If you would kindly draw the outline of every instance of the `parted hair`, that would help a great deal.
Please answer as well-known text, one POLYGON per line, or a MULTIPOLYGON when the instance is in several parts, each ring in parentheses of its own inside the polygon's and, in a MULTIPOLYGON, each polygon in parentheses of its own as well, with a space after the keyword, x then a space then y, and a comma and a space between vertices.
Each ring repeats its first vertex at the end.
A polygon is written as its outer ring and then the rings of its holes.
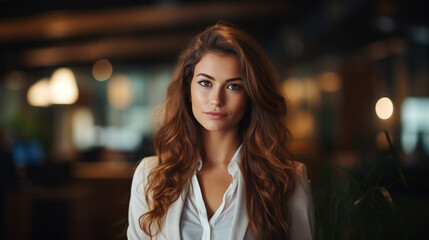
POLYGON ((294 190, 295 184, 294 180, 295 168, 287 147, 290 134, 285 124, 287 109, 285 100, 273 69, 262 49, 256 40, 229 22, 222 21, 209 27, 193 38, 189 46, 180 54, 174 75, 168 87, 166 100, 163 106, 162 122, 154 137, 154 145, 159 163, 148 176, 145 196, 149 210, 140 217, 140 226, 145 233, 152 237, 156 236, 160 233, 161 225, 170 205, 177 200, 183 189, 189 184, 203 150, 200 127, 192 112, 190 100, 190 84, 194 74, 195 65, 199 62, 203 55, 208 52, 216 52, 234 54, 239 58, 244 88, 249 99, 245 115, 240 123, 239 132, 242 144, 240 169, 245 181, 246 206, 250 229, 253 236, 258 239, 287 239, 289 227, 288 219, 289 211, 287 204, 288 198, 294 190))

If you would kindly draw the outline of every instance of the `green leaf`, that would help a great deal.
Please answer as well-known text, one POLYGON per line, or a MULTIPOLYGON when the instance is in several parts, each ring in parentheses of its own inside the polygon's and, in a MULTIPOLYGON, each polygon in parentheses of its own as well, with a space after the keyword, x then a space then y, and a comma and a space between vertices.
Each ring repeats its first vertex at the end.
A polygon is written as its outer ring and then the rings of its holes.
POLYGON ((343 170, 348 176, 350 180, 354 186, 359 195, 362 195, 362 192, 360 186, 357 181, 357 180, 354 176, 353 174, 349 169, 345 168, 342 167, 337 165, 336 168, 343 170))
POLYGON ((389 148, 393 157, 393 161, 396 167, 398 173, 402 181, 406 187, 409 193, 410 193, 410 190, 406 180, 405 179, 403 172, 398 159, 396 156, 395 152, 394 152, 393 148, 389 135, 387 131, 384 131, 386 137, 389 145, 389 148))

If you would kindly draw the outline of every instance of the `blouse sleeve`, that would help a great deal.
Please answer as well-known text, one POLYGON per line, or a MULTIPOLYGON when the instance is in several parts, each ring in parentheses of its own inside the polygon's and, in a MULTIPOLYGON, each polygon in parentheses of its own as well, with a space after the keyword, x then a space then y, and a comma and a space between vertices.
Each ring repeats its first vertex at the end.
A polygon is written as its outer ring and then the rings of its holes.
POLYGON ((306 166, 301 163, 297 163, 298 171, 298 175, 296 181, 296 186, 294 191, 289 201, 290 217, 290 240, 309 240, 314 239, 314 209, 311 192, 311 189, 307 174, 306 166))
POLYGON ((139 223, 139 219, 142 214, 148 211, 147 204, 145 198, 145 190, 147 177, 153 167, 153 164, 156 162, 154 158, 144 158, 137 167, 134 173, 131 187, 130 196, 128 216, 128 222, 127 237, 129 240, 146 239, 151 239, 144 232, 140 227, 139 223))

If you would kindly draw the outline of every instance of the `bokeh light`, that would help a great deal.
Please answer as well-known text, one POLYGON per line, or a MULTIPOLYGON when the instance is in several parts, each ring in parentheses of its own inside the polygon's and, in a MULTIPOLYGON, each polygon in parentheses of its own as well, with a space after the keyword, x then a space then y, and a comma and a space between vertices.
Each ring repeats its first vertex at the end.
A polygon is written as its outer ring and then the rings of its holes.
POLYGON ((133 101, 133 91, 132 84, 129 78, 124 74, 117 74, 112 77, 112 78, 108 83, 107 91, 108 95, 108 101, 110 105, 114 108, 119 109, 125 109, 129 107, 133 101))
POLYGON ((325 72, 327 73, 323 73, 320 78, 320 85, 322 90, 326 92, 335 92, 341 89, 341 80, 337 73, 331 72, 325 72))
POLYGON ((391 117, 393 113, 393 105, 392 101, 388 98, 386 97, 382 97, 384 98, 380 98, 377 102, 375 108, 376 113, 379 118, 385 120, 391 117))
POLYGON ((75 77, 73 73, 70 69, 66 68, 60 68, 55 71, 52 76, 50 82, 51 103, 56 104, 72 104, 76 102, 78 98, 79 92, 78 94, 78 89, 75 77))
POLYGON ((315 137, 316 132, 316 120, 314 116, 311 112, 307 111, 300 111, 295 113, 289 123, 292 135, 297 139, 307 139, 315 137))
POLYGON ((109 60, 105 59, 100 59, 102 60, 99 60, 93 65, 92 72, 94 78, 99 81, 104 81, 110 78, 112 74, 113 70, 112 64, 111 64, 109 60))
POLYGON ((51 104, 50 93, 50 86, 49 79, 47 78, 43 78, 32 85, 29 89, 27 93, 27 99, 29 104, 33 106, 44 107, 48 106, 51 104))
POLYGON ((429 155, 429 98, 425 97, 420 98, 418 97, 409 97, 404 100, 401 107, 401 140, 403 151, 407 154, 411 154, 417 147, 420 141, 425 152, 429 155))
POLYGON ((298 79, 293 78, 289 78, 282 83, 282 87, 285 95, 291 102, 295 104, 299 103, 305 96, 305 87, 303 82, 298 79))

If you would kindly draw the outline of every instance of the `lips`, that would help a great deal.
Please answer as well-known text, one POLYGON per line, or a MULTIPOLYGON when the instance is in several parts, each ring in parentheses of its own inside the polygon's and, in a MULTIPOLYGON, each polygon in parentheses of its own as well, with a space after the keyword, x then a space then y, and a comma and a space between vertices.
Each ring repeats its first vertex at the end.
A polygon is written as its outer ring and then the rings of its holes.
POLYGON ((218 112, 205 112, 203 113, 211 119, 218 120, 226 117, 227 115, 226 113, 218 112))

